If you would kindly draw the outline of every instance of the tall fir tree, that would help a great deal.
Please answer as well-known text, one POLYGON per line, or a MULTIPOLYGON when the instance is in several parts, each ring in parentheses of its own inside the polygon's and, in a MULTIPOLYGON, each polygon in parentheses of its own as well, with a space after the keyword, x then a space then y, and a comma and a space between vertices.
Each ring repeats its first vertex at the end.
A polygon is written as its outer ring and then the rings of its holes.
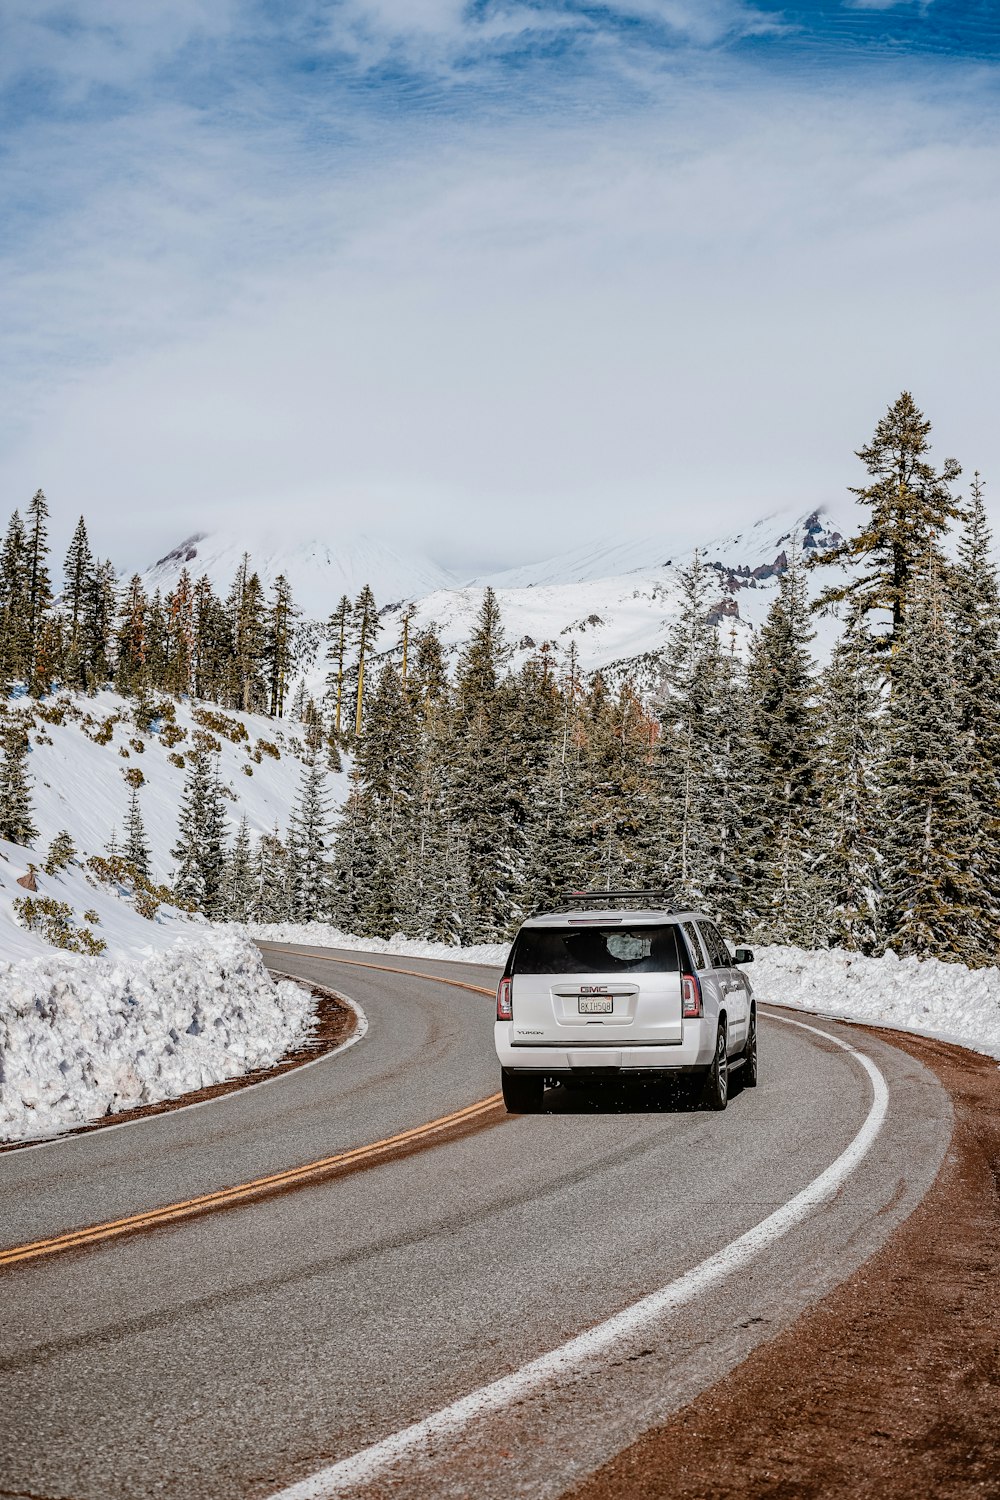
POLYGON ((500 692, 508 655, 498 602, 492 589, 486 588, 475 627, 456 667, 453 743, 450 748, 452 797, 456 820, 468 849, 468 898, 472 933, 478 941, 497 941, 506 937, 515 925, 519 909, 519 885, 514 828, 515 810, 511 793, 509 725, 505 712, 508 694, 500 692))
POLYGON ((680 575, 681 608, 670 630, 667 647, 658 770, 662 804, 661 857, 667 885, 683 899, 716 910, 729 929, 736 919, 738 873, 736 848, 739 831, 738 798, 731 781, 733 738, 738 731, 735 662, 722 651, 711 613, 713 578, 698 553, 680 575))
POLYGON ((117 574, 112 562, 107 560, 95 563, 86 577, 84 592, 82 638, 87 686, 92 691, 108 682, 112 678, 115 631, 118 610, 117 597, 117 574))
POLYGON ((26 516, 27 568, 26 591, 27 622, 30 656, 29 672, 34 690, 42 690, 49 685, 40 681, 37 676, 35 658, 37 653, 44 619, 53 599, 48 563, 48 507, 43 491, 39 489, 28 506, 26 516))
POLYGON ((818 719, 821 737, 821 752, 817 767, 819 798, 817 846, 817 876, 826 914, 824 938, 829 944, 873 954, 880 940, 879 909, 882 874, 882 813, 880 805, 880 772, 884 752, 880 672, 858 615, 853 612, 820 682, 818 719))
POLYGON ((213 918, 223 915, 223 885, 225 872, 227 817, 214 759, 205 750, 191 753, 179 812, 177 841, 171 853, 177 865, 173 886, 180 897, 191 902, 207 916, 213 918))
POLYGON ((365 699, 366 675, 368 664, 380 626, 378 611, 372 590, 366 584, 354 604, 351 617, 354 638, 355 660, 353 675, 355 684, 355 709, 353 729, 355 736, 361 735, 365 699))
POLYGON ((885 861, 883 919, 886 946, 900 953, 977 964, 983 962, 981 919, 983 896, 980 878, 974 864, 975 828, 967 739, 961 728, 953 642, 941 570, 932 554, 923 576, 917 576, 895 660, 888 715, 884 795, 885 861))
POLYGON ((816 869, 818 731, 809 645, 812 639, 802 571, 797 559, 797 544, 791 566, 781 575, 778 593, 752 650, 748 670, 749 781, 745 793, 745 837, 758 853, 748 870, 747 913, 761 940, 809 945, 821 915, 816 869))
POLYGON ((851 490, 869 514, 858 534, 810 557, 810 566, 837 564, 851 570, 853 576, 846 582, 823 589, 814 607, 822 609, 847 600, 862 617, 888 615, 889 631, 866 636, 890 662, 893 637, 901 630, 914 578, 933 559, 937 568, 945 568, 941 540, 952 521, 961 517, 961 506, 950 490, 962 470, 956 460, 947 458, 939 471, 929 461, 931 423, 923 415, 909 392, 904 391, 877 425, 872 441, 856 452, 870 474, 869 484, 851 490))
POLYGON ((254 921, 256 889, 255 866, 247 819, 245 815, 241 820, 226 864, 223 888, 223 914, 226 920, 243 923, 254 921))
POLYGON ((253 920, 263 923, 277 923, 291 920, 290 865, 288 851, 275 826, 274 831, 262 835, 258 842, 254 864, 254 897, 253 920))
POLYGON ((8 720, 2 734, 3 756, 0 766, 0 837, 20 846, 31 846, 38 837, 38 830, 33 818, 30 777, 27 768, 30 745, 24 724, 17 720, 8 720))
POLYGON ((950 575, 949 608, 953 631, 957 706, 973 806, 974 841, 971 866, 980 893, 982 953, 996 957, 1000 951, 1000 589, 979 473, 975 473, 964 529, 958 545, 958 560, 950 575))
POLYGON ((119 691, 126 694, 141 693, 149 688, 147 631, 149 607, 140 575, 134 574, 130 580, 121 603, 116 638, 116 658, 115 681, 119 691))
POLYGON ((314 753, 304 764, 298 792, 289 823, 288 840, 291 903, 294 920, 304 922, 316 921, 328 915, 330 898, 330 820, 325 769, 314 753))
POLYGON ((330 667, 327 678, 327 696, 333 706, 334 724, 334 735, 339 743, 344 728, 343 715, 346 682, 348 646, 353 617, 353 607, 348 597, 343 595, 327 626, 329 645, 327 656, 330 667))
POLYGON ((74 531, 64 564, 63 604, 67 622, 66 663, 66 679, 69 684, 78 688, 86 688, 86 675, 83 645, 83 628, 87 583, 93 564, 85 521, 81 515, 74 531))
POLYGON ((285 698, 293 661, 294 631, 294 619, 298 611, 294 608, 290 586, 284 574, 279 574, 273 586, 273 595, 267 614, 265 645, 265 660, 267 669, 269 697, 269 712, 272 717, 283 718, 285 698))
POLYGON ((0 675, 5 683, 29 678, 31 669, 31 642, 28 599, 28 579, 29 557, 27 536, 19 511, 15 509, 10 519, 0 554, 0 675))

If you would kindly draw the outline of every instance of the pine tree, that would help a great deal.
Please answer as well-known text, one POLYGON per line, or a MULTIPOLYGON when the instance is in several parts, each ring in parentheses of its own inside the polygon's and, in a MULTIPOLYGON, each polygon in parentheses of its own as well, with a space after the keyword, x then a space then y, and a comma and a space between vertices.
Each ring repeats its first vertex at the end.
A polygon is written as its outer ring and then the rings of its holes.
POLYGON ((147 655, 147 625, 148 605, 140 575, 136 574, 131 578, 121 603, 116 639, 116 659, 115 680, 117 689, 124 694, 140 692, 149 686, 147 655))
POLYGON ((665 702, 660 716, 662 732, 657 766, 662 800, 662 862, 668 886, 683 899, 715 910, 728 928, 737 925, 739 871, 734 866, 739 817, 731 782, 733 743, 738 700, 735 691, 736 668, 733 659, 722 652, 710 612, 711 576, 697 552, 691 564, 680 573, 681 608, 669 634, 665 664, 665 702))
POLYGON ((449 749, 454 816, 468 850, 468 894, 471 928, 464 936, 468 941, 498 941, 507 936, 517 920, 519 891, 518 871, 514 851, 514 817, 509 774, 511 762, 508 728, 500 687, 507 654, 499 608, 494 591, 485 589, 476 626, 459 659, 456 676, 453 739, 449 749))
POLYGON ((1000 947, 1000 588, 992 551, 992 535, 986 519, 981 478, 975 473, 964 531, 959 543, 957 565, 951 571, 950 610, 954 640, 957 708, 973 805, 974 842, 971 869, 980 893, 982 953, 996 956, 1000 947))
POLYGON ((170 692, 178 696, 190 695, 194 688, 195 633, 195 614, 194 591, 187 568, 182 568, 175 587, 166 597, 166 649, 167 655, 165 685, 170 692))
POLYGON ((124 857, 139 876, 149 880, 151 872, 151 857, 142 817, 137 787, 132 787, 124 822, 125 841, 122 850, 124 857))
POLYGON ((220 702, 225 701, 232 654, 232 645, 229 615, 215 595, 209 578, 203 574, 193 588, 193 659, 192 664, 194 693, 197 698, 220 702))
POLYGON ((31 846, 39 835, 33 820, 30 778, 27 769, 27 761, 30 750, 28 735, 22 723, 9 720, 3 732, 3 758, 0 764, 0 837, 20 846, 31 846))
POLYGON ((77 850, 74 842, 67 830, 60 830, 50 844, 43 866, 44 870, 48 875, 53 876, 66 867, 76 859, 77 850))
POLYGON ((882 837, 879 774, 883 753, 880 675, 861 623, 854 614, 834 649, 831 661, 821 680, 819 707, 821 753, 817 768, 820 803, 816 844, 818 853, 817 874, 825 915, 825 941, 833 945, 872 953, 878 948, 882 837))
POLYGON ((226 607, 233 646, 230 673, 229 701, 231 706, 246 712, 264 712, 268 700, 264 671, 267 629, 264 592, 258 575, 250 570, 250 558, 245 554, 227 600, 226 607))
POLYGON ((945 589, 933 554, 923 575, 917 575, 894 667, 887 726, 888 749, 884 781, 885 866, 883 924, 887 946, 900 953, 977 964, 993 959, 981 948, 982 889, 973 863, 975 806, 971 791, 967 745, 960 723, 953 640, 947 615, 945 589))
POLYGON ((243 923, 254 920, 256 888, 255 869, 251 847, 248 822, 245 815, 241 820, 225 870, 223 901, 223 913, 226 920, 243 923))
POLYGON ((143 631, 143 644, 144 660, 142 675, 142 682, 149 687, 166 690, 167 644, 167 621, 159 588, 148 602, 143 631))
POLYGON ((355 694, 355 711, 354 734, 359 737, 362 728, 365 687, 365 675, 368 662, 380 625, 377 607, 371 588, 365 585, 354 604, 351 616, 354 634, 355 657, 354 678, 356 683, 355 694))
POLYGON ((273 596, 267 615, 265 654, 269 688, 269 712, 272 717, 282 718, 288 678, 292 667, 294 634, 294 618, 297 613, 293 604, 290 586, 286 577, 282 574, 277 577, 273 586, 273 596))
POLYGON ((914 576, 933 558, 938 569, 945 567, 939 541, 962 511, 950 488, 962 470, 954 459, 947 459, 939 472, 928 462, 930 423, 917 407, 910 393, 904 391, 878 424, 872 441, 857 452, 873 482, 851 490, 870 513, 859 534, 811 557, 810 566, 837 564, 859 571, 849 582, 823 590, 814 607, 821 609, 847 599, 862 617, 889 611, 892 634, 869 637, 884 654, 891 651, 893 637, 901 630, 914 576))
POLYGON ((327 694, 334 707, 334 735, 339 743, 342 732, 342 715, 349 634, 352 626, 353 608, 348 597, 343 595, 336 610, 328 622, 328 631, 330 642, 327 658, 331 665, 327 680, 327 694))
POLYGON ((27 509, 26 541, 27 549, 26 605, 30 655, 30 671, 33 687, 37 689, 38 685, 35 675, 35 660, 44 618, 52 603, 52 591, 47 562, 49 552, 47 536, 48 508, 44 494, 40 488, 35 494, 27 509))
POLYGON ((67 618, 67 648, 66 671, 67 681, 75 687, 84 688, 86 683, 82 637, 87 581, 94 566, 84 519, 81 515, 76 527, 64 563, 63 603, 67 618))
POLYGON ((752 651, 748 671, 749 721, 749 774, 745 798, 745 837, 758 852, 748 874, 747 912, 763 941, 810 944, 820 910, 815 871, 818 739, 809 648, 808 610, 801 567, 795 562, 780 578, 779 591, 752 651))
POLYGON ((289 855, 275 828, 273 832, 262 836, 258 843, 254 872, 253 920, 262 923, 278 923, 290 920, 289 855))
POLYGON ((367 825, 353 849, 363 862, 365 889, 358 892, 358 930, 370 935, 391 936, 394 930, 406 928, 415 908, 415 889, 411 878, 417 807, 417 759, 416 724, 395 665, 387 661, 379 676, 356 752, 357 785, 366 811, 367 825))
POLYGON ((329 862, 330 824, 326 786, 326 773, 315 754, 304 765, 297 798, 290 820, 288 838, 291 901, 294 920, 302 922, 316 921, 325 916, 329 905, 329 862))
POLYGON ((0 673, 4 682, 27 679, 31 670, 31 642, 28 600, 28 545, 23 520, 16 509, 11 516, 0 555, 0 673))
POLYGON ((112 562, 108 560, 95 563, 85 581, 82 634, 85 673, 88 689, 93 690, 105 684, 112 677, 112 661, 117 613, 117 574, 112 562))
POLYGON ((222 915, 223 882, 226 858, 226 810, 213 760, 205 751, 196 751, 191 754, 179 812, 177 843, 171 852, 178 865, 173 884, 178 896, 193 903, 207 916, 213 918, 222 915))

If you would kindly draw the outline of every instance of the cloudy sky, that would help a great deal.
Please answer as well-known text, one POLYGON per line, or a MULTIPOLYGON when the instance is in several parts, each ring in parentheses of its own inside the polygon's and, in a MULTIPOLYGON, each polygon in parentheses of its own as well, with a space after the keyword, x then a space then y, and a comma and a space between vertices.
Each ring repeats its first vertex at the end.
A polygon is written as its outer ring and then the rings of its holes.
POLYGON ((695 541, 785 505, 827 502, 849 514, 857 448, 900 388, 909 387, 934 422, 937 451, 984 471, 1000 513, 1000 439, 997 418, 1000 7, 981 0, 422 0, 5 0, 0 27, 3 150, 0 154, 0 483, 7 510, 45 488, 62 534, 80 511, 123 567, 146 563, 189 532, 274 520, 294 531, 374 531, 467 573, 540 557, 588 537, 658 531, 695 541))

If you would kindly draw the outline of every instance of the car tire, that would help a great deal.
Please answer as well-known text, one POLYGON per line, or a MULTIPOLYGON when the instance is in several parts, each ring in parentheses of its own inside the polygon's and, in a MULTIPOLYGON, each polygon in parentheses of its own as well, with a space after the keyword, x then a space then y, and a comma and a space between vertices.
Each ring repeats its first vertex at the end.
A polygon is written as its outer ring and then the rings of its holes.
POLYGON ((723 1112, 727 1107, 729 1092, 729 1074, 726 1025, 724 1021, 720 1021, 717 1036, 715 1056, 706 1078, 701 1101, 706 1109, 723 1112))
POLYGON ((758 1078, 758 1068, 756 1022, 756 1010, 752 1008, 750 1014, 748 1034, 743 1056, 743 1065, 740 1071, 741 1086, 745 1088, 753 1088, 757 1086, 758 1078))
POLYGON ((502 1072, 502 1093, 507 1113, 524 1114, 539 1112, 542 1108, 544 1089, 544 1076, 540 1074, 536 1076, 529 1074, 514 1074, 505 1069, 502 1072))

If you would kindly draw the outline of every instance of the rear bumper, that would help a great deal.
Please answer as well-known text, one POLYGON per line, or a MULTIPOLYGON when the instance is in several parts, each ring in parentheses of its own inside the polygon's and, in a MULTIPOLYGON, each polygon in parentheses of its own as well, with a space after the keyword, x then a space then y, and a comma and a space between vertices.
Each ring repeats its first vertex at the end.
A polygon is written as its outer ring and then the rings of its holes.
POLYGON ((495 1046, 502 1068, 520 1072, 541 1072, 547 1075, 582 1073, 659 1072, 677 1072, 710 1066, 715 1054, 716 1028, 704 1018, 683 1021, 683 1041, 672 1045, 608 1046, 511 1045, 511 1023, 495 1022, 495 1046))

